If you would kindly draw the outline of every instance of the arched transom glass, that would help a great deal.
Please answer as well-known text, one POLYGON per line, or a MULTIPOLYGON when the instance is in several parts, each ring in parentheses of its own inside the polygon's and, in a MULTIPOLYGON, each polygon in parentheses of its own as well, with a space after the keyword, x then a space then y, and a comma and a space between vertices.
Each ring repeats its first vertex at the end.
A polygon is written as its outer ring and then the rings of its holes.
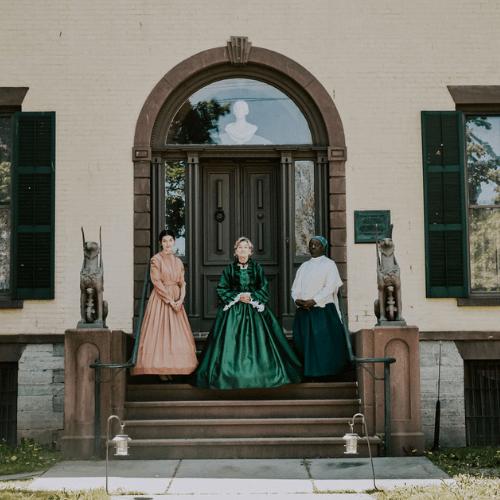
POLYGON ((312 135, 305 117, 295 103, 285 94, 271 85, 252 79, 234 78, 215 82, 199 90, 187 99, 176 114, 169 128, 165 144, 259 145, 312 144, 312 135))

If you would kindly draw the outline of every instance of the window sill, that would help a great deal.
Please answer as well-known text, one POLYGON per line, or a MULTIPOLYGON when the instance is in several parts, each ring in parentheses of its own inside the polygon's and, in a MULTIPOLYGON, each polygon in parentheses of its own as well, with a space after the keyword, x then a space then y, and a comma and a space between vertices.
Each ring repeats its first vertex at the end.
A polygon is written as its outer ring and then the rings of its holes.
POLYGON ((457 298, 457 307, 473 307, 496 306, 500 306, 500 297, 471 297, 467 298, 457 298))
POLYGON ((0 298, 0 309, 22 309, 23 307, 23 300, 14 300, 6 298, 0 298))

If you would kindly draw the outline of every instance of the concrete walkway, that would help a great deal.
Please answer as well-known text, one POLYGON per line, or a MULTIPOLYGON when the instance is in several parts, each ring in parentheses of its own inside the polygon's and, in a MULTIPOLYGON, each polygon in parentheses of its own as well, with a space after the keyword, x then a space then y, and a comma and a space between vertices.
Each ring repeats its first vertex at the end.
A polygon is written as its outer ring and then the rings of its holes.
MULTIPOLYGON (((271 493, 273 500, 289 499, 298 500, 318 499, 317 493, 324 493, 323 499, 369 499, 374 497, 362 492, 373 489, 373 477, 369 458, 341 458, 337 459, 267 459, 201 460, 109 461, 109 492, 120 494, 116 499, 125 500, 147 498, 176 500, 212 499, 238 494, 238 500, 268 498, 271 493), (123 496, 127 491, 134 494, 123 496)), ((424 457, 373 458, 377 487, 386 489, 407 485, 441 484, 441 479, 451 482, 451 478, 424 457)), ((105 487, 105 461, 68 461, 59 463, 37 479, 29 486, 29 490, 77 490, 101 488, 105 487)))

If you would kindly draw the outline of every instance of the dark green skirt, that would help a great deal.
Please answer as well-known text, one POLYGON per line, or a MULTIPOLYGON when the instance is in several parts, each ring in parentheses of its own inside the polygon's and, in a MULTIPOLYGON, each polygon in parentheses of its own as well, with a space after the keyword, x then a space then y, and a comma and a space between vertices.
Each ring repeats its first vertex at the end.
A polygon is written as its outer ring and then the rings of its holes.
POLYGON ((303 358, 304 370, 304 375, 315 377, 339 374, 349 363, 348 351, 342 325, 335 305, 331 303, 322 308, 314 306, 310 312, 297 307, 293 325, 293 336, 295 347, 303 358))
POLYGON ((275 317, 267 307, 260 313, 249 304, 238 302, 225 312, 221 307, 217 318, 208 336, 196 370, 188 380, 194 386, 215 389, 258 388, 275 387, 290 383, 300 383, 303 378, 303 370, 301 364, 286 339, 275 317))

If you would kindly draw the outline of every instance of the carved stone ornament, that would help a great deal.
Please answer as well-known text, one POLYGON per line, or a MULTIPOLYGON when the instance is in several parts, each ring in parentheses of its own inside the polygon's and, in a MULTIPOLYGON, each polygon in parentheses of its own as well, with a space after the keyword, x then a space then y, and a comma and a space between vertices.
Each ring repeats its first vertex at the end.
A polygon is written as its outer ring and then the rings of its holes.
POLYGON ((389 237, 378 241, 378 226, 376 223, 375 228, 375 236, 377 259, 377 276, 378 298, 374 304, 374 311, 378 321, 376 326, 405 326, 406 322, 402 316, 401 284, 400 269, 394 254, 395 246, 392 239, 392 233, 393 225, 391 224, 389 232, 389 237))
POLYGON ((103 299, 104 282, 103 275, 103 266, 101 248, 102 244, 100 245, 92 241, 85 241, 84 231, 82 226, 83 248, 84 257, 82 268, 80 274, 80 305, 81 319, 77 325, 77 329, 87 328, 92 329, 107 328, 105 321, 108 313, 108 304, 103 299), (98 261, 99 254, 101 254, 100 261, 98 261))
POLYGON ((246 65, 248 62, 251 47, 252 43, 248 41, 248 37, 231 36, 229 41, 227 41, 227 45, 229 58, 232 65, 246 65))

